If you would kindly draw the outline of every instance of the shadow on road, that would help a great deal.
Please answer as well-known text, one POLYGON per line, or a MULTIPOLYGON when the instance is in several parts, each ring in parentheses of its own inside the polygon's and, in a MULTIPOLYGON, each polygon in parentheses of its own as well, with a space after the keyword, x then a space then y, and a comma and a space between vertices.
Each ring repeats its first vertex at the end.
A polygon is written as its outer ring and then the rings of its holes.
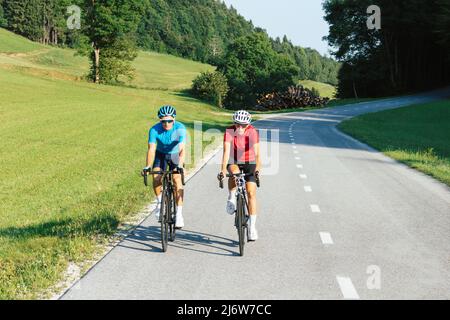
MULTIPOLYGON (((168 250, 175 248, 193 251, 206 254, 226 256, 239 256, 238 251, 238 242, 233 240, 222 237, 204 233, 187 230, 178 230, 176 234, 176 238, 174 242, 169 242, 169 246, 168 250)), ((152 252, 162 252, 161 245, 161 234, 159 226, 152 226, 146 227, 142 226, 138 226, 131 235, 126 238, 118 247, 136 250, 152 252)))

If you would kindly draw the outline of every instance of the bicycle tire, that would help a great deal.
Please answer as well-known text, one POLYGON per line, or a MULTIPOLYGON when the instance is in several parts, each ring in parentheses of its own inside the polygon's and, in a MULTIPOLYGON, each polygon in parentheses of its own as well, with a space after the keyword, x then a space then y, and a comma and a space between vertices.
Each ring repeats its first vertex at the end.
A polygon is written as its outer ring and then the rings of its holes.
POLYGON ((167 212, 170 211, 168 204, 168 198, 166 192, 163 191, 161 202, 162 206, 161 207, 161 211, 160 215, 161 219, 161 236, 162 250, 163 252, 167 252, 168 242, 168 221, 167 216, 168 218, 167 212))
POLYGON ((175 241, 176 235, 176 229, 175 225, 176 221, 176 213, 177 215, 176 209, 176 205, 174 192, 172 190, 171 194, 170 199, 171 197, 170 206, 171 210, 170 214, 171 220, 169 231, 170 231, 170 240, 171 242, 175 241))
POLYGON ((245 212, 244 214, 245 207, 244 200, 242 196, 237 197, 237 213, 236 211, 237 219, 237 228, 239 243, 239 248, 240 256, 244 256, 245 237, 245 233, 244 228, 245 228, 244 224, 245 212))

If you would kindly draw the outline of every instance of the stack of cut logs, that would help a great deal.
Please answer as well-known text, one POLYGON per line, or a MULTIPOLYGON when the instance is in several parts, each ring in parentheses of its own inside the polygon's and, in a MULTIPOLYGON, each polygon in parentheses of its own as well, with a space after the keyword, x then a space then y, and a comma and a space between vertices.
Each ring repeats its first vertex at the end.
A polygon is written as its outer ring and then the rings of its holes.
POLYGON ((317 107, 321 107, 325 105, 329 102, 329 98, 322 98, 313 94, 311 90, 307 89, 300 85, 289 87, 287 91, 283 92, 276 92, 267 94, 258 99, 256 109, 259 110, 278 110, 294 108, 317 107))

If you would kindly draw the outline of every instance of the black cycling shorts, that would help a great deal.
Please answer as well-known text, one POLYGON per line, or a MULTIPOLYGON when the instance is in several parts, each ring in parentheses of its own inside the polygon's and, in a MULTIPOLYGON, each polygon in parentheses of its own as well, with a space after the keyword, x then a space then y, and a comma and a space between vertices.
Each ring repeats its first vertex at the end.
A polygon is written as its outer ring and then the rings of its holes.
POLYGON ((156 151, 155 155, 155 159, 153 164, 153 168, 161 168, 162 171, 166 171, 167 165, 169 165, 169 170, 173 171, 173 170, 177 168, 179 163, 179 155, 178 153, 172 154, 167 154, 156 151))
MULTIPOLYGON (((242 171, 246 174, 253 174, 252 176, 245 176, 245 181, 247 182, 251 182, 256 183, 256 179, 254 175, 255 171, 256 171, 256 164, 236 164, 239 168, 242 171)), ((228 164, 227 169, 230 173, 230 166, 234 164, 228 164)))

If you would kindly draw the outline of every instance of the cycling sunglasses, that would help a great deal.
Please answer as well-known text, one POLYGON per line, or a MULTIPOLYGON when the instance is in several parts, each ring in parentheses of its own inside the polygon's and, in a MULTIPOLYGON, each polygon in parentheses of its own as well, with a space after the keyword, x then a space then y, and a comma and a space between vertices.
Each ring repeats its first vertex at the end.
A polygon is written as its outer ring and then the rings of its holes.
POLYGON ((175 121, 173 120, 161 120, 159 121, 163 124, 171 124, 175 121))

